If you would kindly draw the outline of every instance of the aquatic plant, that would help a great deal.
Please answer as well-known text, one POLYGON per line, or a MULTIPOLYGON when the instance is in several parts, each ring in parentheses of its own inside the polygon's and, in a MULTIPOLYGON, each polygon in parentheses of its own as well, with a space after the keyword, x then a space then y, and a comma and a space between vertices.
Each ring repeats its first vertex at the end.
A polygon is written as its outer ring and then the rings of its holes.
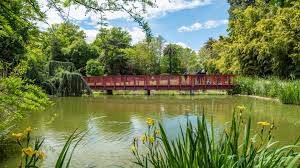
POLYGON ((12 135, 16 140, 16 141, 21 149, 21 161, 19 167, 22 168, 37 167, 39 161, 44 159, 46 155, 45 154, 42 150, 41 152, 41 147, 44 141, 44 139, 36 138, 36 139, 33 146, 32 147, 31 140, 31 135, 32 129, 33 128, 29 127, 25 129, 24 132, 16 133, 12 133, 12 135))
POLYGON ((300 104, 300 80, 290 80, 284 81, 274 77, 272 78, 265 79, 261 78, 239 77, 235 79, 235 81, 236 87, 229 93, 232 94, 254 95, 267 97, 278 98, 282 103, 287 104, 300 104))
POLYGON ((159 134, 155 125, 148 125, 148 131, 140 139, 134 138, 131 150, 135 158, 134 163, 142 167, 171 168, 180 168, 184 167, 189 168, 199 167, 210 168, 225 168, 237 167, 241 168, 250 167, 296 167, 300 159, 300 153, 294 150, 300 146, 299 137, 294 145, 283 146, 279 148, 274 146, 279 142, 273 140, 272 135, 275 125, 264 121, 258 123, 261 127, 261 131, 252 137, 253 131, 251 128, 251 119, 249 116, 247 123, 243 117, 244 107, 240 106, 233 115, 230 127, 225 129, 221 134, 216 135, 216 132, 213 126, 209 129, 205 116, 198 117, 196 127, 188 120, 185 131, 180 127, 181 131, 177 138, 173 140, 169 138, 165 129, 159 122, 159 134))
MULTIPOLYGON (((16 133, 12 133, 12 137, 14 138, 21 149, 21 161, 19 167, 22 168, 28 168, 33 167, 37 168, 39 167, 39 163, 40 161, 45 159, 46 155, 41 149, 43 143, 45 139, 43 138, 36 138, 34 142, 33 143, 31 142, 32 138, 31 137, 32 129, 33 128, 29 127, 22 132, 16 133)), ((73 154, 75 150, 75 149, 82 140, 86 134, 87 132, 83 131, 79 132, 78 133, 76 129, 69 137, 61 151, 57 159, 55 164, 55 168, 64 168, 62 167, 68 168, 70 165, 73 154)))
POLYGON ((285 83, 283 88, 280 93, 279 96, 280 101, 286 104, 296 104, 300 105, 300 81, 292 81, 294 82, 285 83))

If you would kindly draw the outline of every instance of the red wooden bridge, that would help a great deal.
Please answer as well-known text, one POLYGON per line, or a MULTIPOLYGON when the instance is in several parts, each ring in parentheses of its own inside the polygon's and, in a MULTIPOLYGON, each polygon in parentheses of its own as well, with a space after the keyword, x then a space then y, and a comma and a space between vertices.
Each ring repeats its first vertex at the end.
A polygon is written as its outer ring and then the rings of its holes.
POLYGON ((108 76, 101 76, 83 77, 87 83, 92 89, 99 90, 149 90, 147 91, 154 90, 207 90, 211 89, 224 90, 232 89, 234 85, 233 86, 233 81, 234 75, 206 75, 199 75, 130 75, 108 76))

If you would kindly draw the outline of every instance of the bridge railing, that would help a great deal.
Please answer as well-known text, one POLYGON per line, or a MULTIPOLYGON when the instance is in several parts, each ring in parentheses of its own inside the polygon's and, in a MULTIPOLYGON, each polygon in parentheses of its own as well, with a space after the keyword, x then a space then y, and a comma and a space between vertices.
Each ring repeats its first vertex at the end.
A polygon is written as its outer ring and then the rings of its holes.
POLYGON ((233 81, 234 75, 204 75, 199 75, 124 75, 102 76, 98 76, 84 77, 89 86, 96 89, 105 90, 136 90, 140 89, 149 90, 188 90, 211 89, 229 89, 233 87, 233 81))

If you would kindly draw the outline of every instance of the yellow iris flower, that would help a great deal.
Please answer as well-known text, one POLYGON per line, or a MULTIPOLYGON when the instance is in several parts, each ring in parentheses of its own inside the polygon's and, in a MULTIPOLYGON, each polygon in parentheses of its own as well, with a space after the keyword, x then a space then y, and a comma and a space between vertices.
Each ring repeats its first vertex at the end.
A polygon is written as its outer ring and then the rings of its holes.
POLYGON ((23 148, 22 151, 26 156, 30 156, 30 157, 35 153, 31 147, 27 147, 29 148, 23 148))
POLYGON ((32 128, 31 127, 27 127, 29 128, 26 128, 24 132, 27 134, 30 134, 32 132, 32 128))
POLYGON ((146 123, 150 126, 154 125, 154 119, 151 118, 147 118, 146 123))
POLYGON ((261 122, 256 123, 262 126, 269 126, 271 124, 265 121, 261 121, 261 122))
POLYGON ((38 158, 42 160, 45 158, 46 154, 44 152, 40 151, 38 153, 38 158))
POLYGON ((136 152, 136 147, 134 146, 132 146, 131 149, 132 152, 136 152))
POLYGON ((149 142, 152 143, 155 141, 154 137, 152 136, 149 137, 149 142))
POLYGON ((241 106, 237 106, 237 109, 241 110, 239 111, 242 112, 246 110, 246 107, 243 105, 241 106))
POLYGON ((12 136, 16 138, 18 142, 19 141, 22 139, 23 135, 22 133, 12 133, 12 136))

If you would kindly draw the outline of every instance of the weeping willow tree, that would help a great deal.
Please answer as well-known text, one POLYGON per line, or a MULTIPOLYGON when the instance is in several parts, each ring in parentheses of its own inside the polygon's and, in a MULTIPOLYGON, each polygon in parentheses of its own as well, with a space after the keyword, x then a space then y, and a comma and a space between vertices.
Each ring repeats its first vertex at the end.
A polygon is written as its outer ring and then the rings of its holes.
POLYGON ((91 94, 92 92, 90 88, 85 81, 82 76, 82 75, 76 72, 71 72, 75 70, 75 68, 74 64, 70 62, 50 61, 49 64, 49 73, 50 79, 45 82, 44 84, 44 88, 48 94, 52 95, 63 96, 80 96, 85 93, 87 94, 91 94))
POLYGON ((71 62, 67 62, 55 61, 53 60, 49 62, 49 76, 55 76, 56 74, 59 70, 63 70, 67 71, 72 72, 75 70, 75 67, 73 63, 71 62))

